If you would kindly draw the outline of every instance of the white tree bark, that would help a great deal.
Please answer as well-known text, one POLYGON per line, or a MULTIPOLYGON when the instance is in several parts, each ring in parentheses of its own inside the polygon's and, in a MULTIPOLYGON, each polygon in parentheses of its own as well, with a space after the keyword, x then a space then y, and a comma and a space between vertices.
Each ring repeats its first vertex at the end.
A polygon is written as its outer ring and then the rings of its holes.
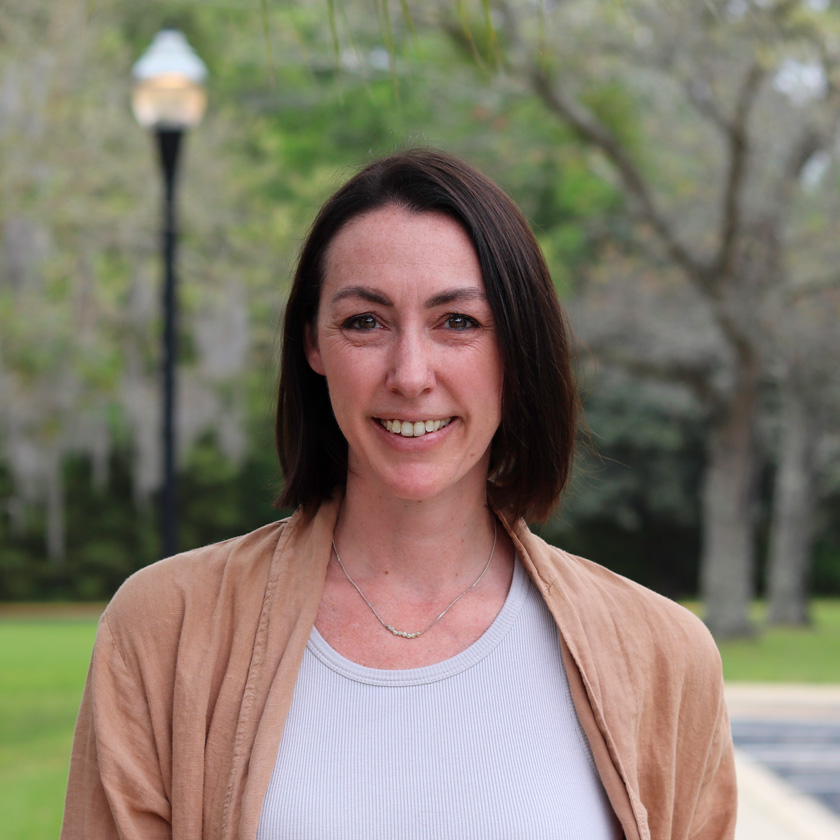
POLYGON ((759 384, 759 366, 752 357, 739 359, 739 371, 732 398, 722 407, 720 416, 709 431, 703 493, 703 539, 701 561, 701 592, 705 608, 705 621, 717 639, 748 635, 752 632, 748 617, 748 609, 754 590, 753 580, 755 551, 754 526, 757 456, 755 441, 755 423, 759 384))
POLYGON ((783 386, 783 411, 780 455, 775 481, 767 581, 768 619, 769 624, 801 626, 809 625, 809 584, 813 536, 813 510, 817 500, 816 483, 816 447, 819 436, 819 415, 806 398, 795 366, 790 372, 783 386))

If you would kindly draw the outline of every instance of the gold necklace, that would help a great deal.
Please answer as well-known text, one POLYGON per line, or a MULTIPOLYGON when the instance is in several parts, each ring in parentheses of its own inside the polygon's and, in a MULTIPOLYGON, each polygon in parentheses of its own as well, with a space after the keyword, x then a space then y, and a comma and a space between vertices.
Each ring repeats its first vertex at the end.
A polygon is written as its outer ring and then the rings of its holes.
POLYGON ((497 538, 497 522, 494 516, 494 538, 490 554, 484 568, 474 582, 462 592, 424 629, 413 633, 399 630, 388 624, 383 620, 365 595, 349 574, 342 561, 338 552, 333 537, 332 547, 339 565, 348 580, 365 602, 381 625, 395 636, 407 639, 415 639, 422 635, 438 623, 461 598, 477 586, 483 578, 489 567, 494 555, 497 538))

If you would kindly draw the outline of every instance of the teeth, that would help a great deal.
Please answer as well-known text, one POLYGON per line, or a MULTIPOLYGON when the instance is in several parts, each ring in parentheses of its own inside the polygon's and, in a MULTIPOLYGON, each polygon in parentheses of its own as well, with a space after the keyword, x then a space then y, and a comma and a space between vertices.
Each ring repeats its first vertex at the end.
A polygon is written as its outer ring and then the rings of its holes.
POLYGON ((407 437, 418 437, 438 430, 444 427, 450 423, 452 418, 448 418, 441 420, 434 420, 418 421, 414 422, 396 419, 392 420, 379 420, 380 424, 384 426, 389 432, 407 437))

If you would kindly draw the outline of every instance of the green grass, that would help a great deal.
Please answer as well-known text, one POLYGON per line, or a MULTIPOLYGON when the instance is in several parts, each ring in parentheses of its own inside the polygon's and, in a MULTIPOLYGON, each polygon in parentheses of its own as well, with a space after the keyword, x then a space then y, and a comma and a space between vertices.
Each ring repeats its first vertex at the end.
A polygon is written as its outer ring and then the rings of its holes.
POLYGON ((8 840, 32 840, 57 837, 60 829, 74 723, 82 692, 95 632, 95 619, 87 618, 0 618, 0 812, 3 816, 2 836, 8 840))
MULTIPOLYGON (((0 812, 3 816, 2 836, 7 840, 40 840, 57 836, 60 826, 74 721, 81 696, 95 632, 95 609, 79 612, 67 607, 15 609, 10 606, 0 607, 0 812)), ((721 646, 725 678, 734 681, 840 683, 840 600, 824 600, 814 603, 814 627, 808 630, 773 629, 749 640, 725 642, 721 646)), ((763 619, 763 608, 757 604, 753 618, 759 626, 763 619)))
MULTIPOLYGON (((768 682, 789 682, 831 684, 840 684, 840 600, 818 600, 813 603, 812 616, 813 626, 808 629, 772 628, 764 630, 751 639, 726 641, 719 644, 723 663, 724 676, 727 681, 768 682)), ((762 603, 753 607, 753 618, 758 628, 762 626, 765 612, 762 603)))

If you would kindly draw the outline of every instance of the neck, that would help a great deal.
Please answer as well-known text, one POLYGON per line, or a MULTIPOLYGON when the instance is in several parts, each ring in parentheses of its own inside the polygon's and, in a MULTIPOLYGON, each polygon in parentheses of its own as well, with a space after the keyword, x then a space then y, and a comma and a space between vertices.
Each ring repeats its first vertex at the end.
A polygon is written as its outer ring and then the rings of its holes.
POLYGON ((389 575, 392 585, 406 586, 414 591, 432 593, 452 586, 454 582, 470 582, 485 564, 492 545, 494 528, 492 514, 488 508, 484 491, 455 499, 448 498, 417 502, 384 497, 373 497, 360 492, 348 481, 347 493, 342 505, 335 531, 336 543, 345 564, 357 580, 362 581, 389 575))

